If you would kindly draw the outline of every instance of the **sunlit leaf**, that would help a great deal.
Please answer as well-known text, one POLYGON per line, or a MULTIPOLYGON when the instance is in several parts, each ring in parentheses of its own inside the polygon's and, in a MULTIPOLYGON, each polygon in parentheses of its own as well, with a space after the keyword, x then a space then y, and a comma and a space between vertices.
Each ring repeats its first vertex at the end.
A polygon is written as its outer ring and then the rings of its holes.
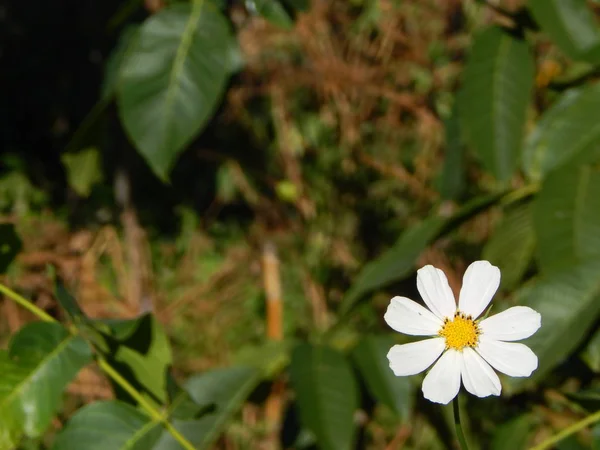
POLYGON ((538 255, 542 270, 549 271, 563 267, 568 267, 590 258, 600 259, 600 209, 594 206, 600 197, 600 170, 590 166, 568 166, 554 172, 546 178, 538 195, 533 203, 533 214, 534 226, 538 242, 538 255))
POLYGON ((24 326, 11 340, 8 352, 0 352, 0 449, 13 449, 23 435, 34 438, 42 435, 47 429, 60 406, 62 395, 68 384, 84 366, 91 361, 91 349, 81 337, 70 335, 64 327, 57 323, 35 322, 24 326))
POLYGON ((395 342, 390 336, 369 336, 362 339, 351 354, 371 394, 380 402, 386 405, 403 420, 407 420, 412 409, 413 399, 411 384, 409 377, 396 377, 390 369, 387 354, 395 342))
POLYGON ((324 347, 316 347, 309 344, 302 344, 293 351, 290 371, 292 384, 296 394, 296 400, 299 410, 302 424, 314 434, 321 449, 326 450, 349 450, 354 448, 355 428, 353 421, 353 416, 358 406, 357 385, 351 368, 343 355, 330 348, 324 347))
POLYGON ((600 312, 600 261, 592 261, 580 265, 569 267, 540 278, 535 284, 522 288, 517 295, 517 304, 531 307, 541 314, 541 328, 530 338, 523 342, 530 347, 539 358, 539 365, 530 378, 505 378, 505 387, 513 393, 544 378, 552 368, 565 361, 572 351, 576 349, 587 335, 597 319, 600 312))
POLYGON ((117 95, 120 117, 130 138, 157 176, 165 180, 177 157, 198 133, 212 116, 223 94, 226 82, 231 71, 231 55, 234 41, 227 21, 221 12, 210 2, 203 1, 190 4, 176 4, 165 7, 145 21, 124 57, 120 72, 117 95))
POLYGON ((508 211, 505 216, 495 229, 493 235, 483 248, 482 258, 489 261, 500 268, 502 274, 501 281, 502 289, 513 290, 521 280, 533 257, 535 245, 535 237, 532 218, 531 206, 528 202, 508 211))
POLYGON ((566 163, 587 162, 598 158, 600 151, 600 124, 596 119, 597 106, 600 102, 600 85, 593 84, 584 87, 570 90, 564 93, 552 107, 545 112, 528 138, 524 149, 523 164, 524 169, 533 180, 540 180, 550 171, 566 163))
POLYGON ((57 436, 52 449, 57 450, 81 450, 83 445, 87 450, 150 450, 154 448, 162 430, 161 425, 151 421, 149 417, 130 405, 117 401, 100 401, 85 406, 75 413, 57 436))
POLYGON ((500 181, 506 181, 510 179, 517 167, 521 152, 526 114, 532 91, 534 79, 534 65, 528 44, 497 27, 492 27, 476 36, 465 68, 463 84, 457 101, 462 125, 468 142, 479 157, 485 167, 500 181))
POLYGON ((94 185, 102 181, 102 170, 99 150, 93 146, 82 150, 76 153, 64 153, 61 158, 66 170, 69 186, 80 196, 85 198, 89 196, 94 185))
POLYGON ((600 63, 600 32, 593 13, 588 6, 586 0, 529 0, 527 5, 536 21, 564 53, 574 59, 582 59, 592 63, 600 63))

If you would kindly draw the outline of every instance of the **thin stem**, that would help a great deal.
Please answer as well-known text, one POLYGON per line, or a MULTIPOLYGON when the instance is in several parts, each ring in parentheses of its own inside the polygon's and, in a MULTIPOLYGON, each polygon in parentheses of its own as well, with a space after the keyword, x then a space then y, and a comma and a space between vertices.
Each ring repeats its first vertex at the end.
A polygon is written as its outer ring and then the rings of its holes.
POLYGON ((600 421, 600 411, 598 411, 592 414, 570 426, 553 436, 545 440, 541 443, 530 449, 531 450, 544 450, 550 448, 558 442, 596 422, 600 421))
POLYGON ((459 397, 458 395, 454 398, 453 402, 454 420, 456 432, 459 443, 462 450, 468 450, 468 447, 461 423, 459 401, 459 397))
POLYGON ((35 305, 31 302, 20 295, 1 284, 0 285, 0 292, 12 300, 35 315, 43 321, 50 322, 57 322, 57 320, 35 305))
POLYGON ((98 357, 97 361, 99 366, 107 375, 109 377, 129 394, 132 398, 136 400, 139 404, 150 416, 155 422, 160 422, 179 443, 185 450, 196 450, 194 446, 182 435, 179 432, 168 420, 168 419, 151 405, 127 380, 106 361, 103 357, 98 357))

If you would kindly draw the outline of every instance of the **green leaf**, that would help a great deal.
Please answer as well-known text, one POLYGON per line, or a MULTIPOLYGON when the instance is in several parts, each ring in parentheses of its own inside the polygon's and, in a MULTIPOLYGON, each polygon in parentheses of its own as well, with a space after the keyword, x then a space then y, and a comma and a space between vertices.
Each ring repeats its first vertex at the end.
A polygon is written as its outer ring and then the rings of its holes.
POLYGON ((538 242, 538 250, 539 262, 543 271, 550 271, 563 267, 567 267, 590 258, 600 259, 600 209, 592 207, 600 197, 600 170, 589 166, 568 166, 550 174, 545 180, 540 191, 533 204, 533 220, 538 242))
POLYGON ((587 365, 596 373, 600 373, 600 329, 592 336, 584 351, 582 356, 587 365))
POLYGON ((130 48, 132 43, 137 38, 137 34, 139 30, 139 25, 128 25, 121 33, 117 45, 111 52, 108 58, 105 66, 104 77, 101 90, 101 99, 106 101, 110 100, 117 90, 117 86, 119 82, 120 78, 121 67, 126 55, 130 48))
MULTIPOLYGON (((110 363, 139 390, 150 395, 153 400, 159 404, 167 402, 167 371, 172 362, 172 356, 169 342, 163 328, 154 316, 150 314, 146 314, 136 319, 123 321, 117 321, 103 322, 110 327, 110 332, 106 337, 111 344, 111 353, 106 356, 110 363)), ((118 394, 123 395, 127 398, 126 393, 120 391, 118 386, 114 386, 118 394)))
POLYGON ((491 450, 511 450, 528 448, 529 435, 530 435, 532 428, 532 418, 528 415, 522 415, 503 424, 497 427, 496 431, 494 432, 491 444, 491 450))
POLYGON ((464 160, 464 144, 461 137, 459 118, 457 112, 457 108, 455 107, 451 116, 445 122, 446 146, 444 164, 439 181, 439 191, 444 199, 457 199, 462 193, 465 186, 464 171, 465 167, 464 160))
POLYGON ((226 19, 216 7, 207 1, 195 1, 190 4, 176 4, 165 7, 145 21, 125 57, 122 64, 117 96, 120 116, 126 131, 138 150, 158 177, 165 181, 177 157, 206 124, 213 114, 223 94, 228 77, 231 72, 231 58, 234 41, 226 19))
POLYGON ((464 80, 458 98, 458 106, 466 139, 480 158, 483 164, 498 180, 505 182, 511 178, 516 168, 521 152, 526 114, 532 91, 534 78, 534 63, 527 44, 497 27, 487 29, 476 37, 465 70, 464 80))
POLYGON ((75 153, 66 153, 62 155, 61 160, 66 169, 69 186, 81 197, 89 197, 94 184, 102 182, 102 176, 100 156, 98 149, 93 146, 75 153))
POLYGON ((600 261, 592 261, 543 276, 535 284, 524 287, 517 295, 517 304, 531 307, 541 314, 541 328, 530 338, 523 342, 539 357, 539 366, 530 378, 507 378, 505 384, 508 391, 517 391, 544 378, 549 371, 562 362, 576 349, 589 332, 600 312, 600 261))
POLYGON ((268 21, 275 25, 288 30, 293 27, 293 21, 285 9, 278 0, 247 0, 245 4, 250 5, 250 8, 254 10, 268 21))
POLYGON ((413 400, 410 378, 406 377, 396 377, 390 369, 387 354, 395 342, 390 336, 369 336, 362 339, 353 351, 352 355, 371 395, 394 411, 399 418, 404 421, 408 420, 412 408, 413 400))
POLYGON ((527 4, 535 20, 565 54, 574 59, 582 59, 595 64, 600 62, 600 35, 596 21, 592 11, 588 8, 586 0, 529 0, 527 4))
POLYGON ((50 424, 59 407, 64 390, 80 369, 91 361, 91 349, 81 337, 70 335, 64 327, 57 323, 35 322, 23 327, 11 340, 8 352, 0 352, 0 439, 0 449, 10 449, 16 446, 22 435, 34 438, 40 437, 50 424))
POLYGON ((316 436, 319 447, 324 450, 347 450, 354 448, 355 428, 353 416, 358 407, 357 386, 352 370, 344 356, 331 348, 311 346, 310 344, 302 344, 293 351, 290 371, 292 384, 295 391, 302 424, 316 436))
POLYGON ((600 387, 596 387, 579 391, 574 393, 567 393, 568 398, 576 402, 586 409, 591 412, 600 411, 600 387))
POLYGON ((149 450, 154 448, 162 430, 162 426, 151 421, 149 417, 127 404, 117 401, 100 401, 84 406, 68 421, 55 440, 52 450, 81 450, 83 444, 86 450, 149 450))
POLYGON ((537 181, 541 179, 550 171, 568 162, 589 162, 597 158, 600 150, 600 123, 596 118, 597 106, 600 102, 600 85, 595 84, 580 88, 567 90, 554 105, 545 112, 528 138, 524 149, 523 166, 530 178, 537 181))
POLYGON ((356 277, 355 281, 343 299, 340 309, 342 315, 347 314, 366 294, 383 287, 395 281, 400 281, 415 271, 414 263, 427 246, 446 231, 456 227, 479 212, 498 202, 503 194, 493 194, 485 197, 476 198, 466 204, 455 214, 448 218, 433 215, 405 231, 394 245, 375 259, 366 264, 356 277))
POLYGON ((22 247, 22 243, 21 240, 16 232, 14 224, 6 223, 2 223, 0 226, 0 274, 4 274, 16 256, 20 251, 22 247))
POLYGON ((483 249, 482 258, 489 261, 500 268, 502 274, 501 283, 502 288, 510 291, 517 287, 529 265, 533 256, 535 247, 535 237, 530 203, 526 203, 509 210, 494 231, 492 236, 483 249))
MULTIPOLYGON (((241 407, 247 398, 257 386, 261 378, 259 370, 240 366, 228 368, 212 370, 189 379, 184 386, 185 391, 179 394, 173 401, 173 406, 177 408, 187 401, 189 395, 197 405, 204 407, 201 411, 196 411, 188 406, 185 410, 192 411, 196 415, 185 419, 175 419, 172 423, 177 430, 199 449, 208 449, 220 435, 230 419, 241 407), (200 418, 195 417, 200 414, 200 418)), ((165 431, 157 445, 153 450, 171 450, 180 449, 179 445, 169 433, 165 431)))

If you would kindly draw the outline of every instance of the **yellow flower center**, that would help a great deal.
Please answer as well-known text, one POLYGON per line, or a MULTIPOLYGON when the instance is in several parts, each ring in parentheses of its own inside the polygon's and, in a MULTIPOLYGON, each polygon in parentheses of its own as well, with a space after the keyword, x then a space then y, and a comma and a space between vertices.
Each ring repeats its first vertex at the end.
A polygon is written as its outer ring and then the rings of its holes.
POLYGON ((451 348, 457 350, 462 350, 465 346, 474 347, 477 345, 480 332, 478 325, 470 315, 468 316, 457 310, 452 320, 445 318, 444 323, 438 334, 446 339, 446 349, 451 348))

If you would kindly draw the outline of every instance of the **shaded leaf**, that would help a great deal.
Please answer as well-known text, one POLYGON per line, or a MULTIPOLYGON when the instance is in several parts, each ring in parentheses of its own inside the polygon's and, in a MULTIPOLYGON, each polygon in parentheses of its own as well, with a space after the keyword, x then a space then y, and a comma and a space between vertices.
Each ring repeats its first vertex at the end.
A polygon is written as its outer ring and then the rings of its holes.
POLYGON ((101 90, 101 99, 106 101, 111 99, 116 92, 118 83, 120 79, 120 71, 127 52, 130 48, 133 41, 137 38, 137 34, 139 30, 139 25, 128 25, 122 31, 117 44, 110 54, 105 65, 104 78, 101 90))
POLYGON ((489 261, 500 268, 502 274, 501 281, 502 289, 513 290, 520 282, 533 257, 535 246, 535 237, 530 203, 526 203, 508 211, 505 216, 495 229, 492 236, 483 249, 482 258, 489 261))
POLYGON ((569 166, 552 173, 545 180, 540 191, 533 204, 533 214, 534 226, 538 242, 538 252, 539 260, 542 270, 549 271, 563 267, 567 267, 593 257, 600 258, 600 209, 592 207, 600 197, 600 170, 589 166, 569 166))
POLYGON ((522 415, 507 422, 497 427, 493 435, 491 446, 491 450, 506 450, 523 449, 528 448, 529 435, 530 435, 532 428, 532 418, 528 415, 522 415))
POLYGON ((444 233, 455 228, 471 217, 494 204, 501 198, 502 194, 493 194, 485 197, 476 198, 466 204, 452 216, 448 218, 433 215, 405 231, 394 245, 379 256, 365 265, 358 275, 343 299, 340 309, 341 314, 347 314, 366 294, 383 287, 395 281, 400 281, 415 271, 414 265, 417 259, 430 243, 444 233))
POLYGON ((600 148, 600 124, 596 119, 597 106, 600 102, 600 85, 594 84, 588 86, 566 91, 554 105, 544 113, 529 136, 524 150, 523 163, 524 169, 533 180, 540 180, 550 171, 568 162, 585 162, 592 161, 598 157, 600 148))
POLYGON ((462 125, 468 142, 482 161, 483 165, 500 181, 506 181, 511 178, 516 168, 521 152, 526 114, 532 91, 534 78, 534 63, 527 44, 497 27, 492 27, 484 31, 476 37, 465 68, 463 84, 457 100, 462 125))
POLYGON ((123 60, 117 94, 120 117, 127 132, 136 147, 159 178, 165 180, 177 157, 181 152, 200 131, 213 114, 223 93, 231 68, 231 55, 234 42, 226 18, 211 2, 193 2, 193 4, 176 4, 165 7, 145 21, 123 60))
POLYGON ((49 426, 60 405, 63 391, 80 370, 91 361, 91 349, 81 337, 70 335, 64 327, 57 323, 35 322, 23 327, 11 340, 8 352, 0 352, 0 438, 0 449, 9 449, 15 447, 22 435, 34 438, 41 436, 49 426))
POLYGON ((529 0, 527 4, 535 20, 565 54, 574 59, 582 59, 592 63, 600 63, 600 33, 595 19, 585 0, 529 0))
POLYGON ((600 411, 600 387, 596 387, 579 391, 574 393, 567 393, 568 398, 580 404, 584 408, 591 412, 600 411))
MULTIPOLYGON (((181 418, 173 420, 174 427, 193 444, 199 449, 209 448, 219 436, 230 419, 241 407, 247 398, 260 382, 260 370, 240 366, 228 368, 212 370, 190 378, 184 385, 185 392, 181 392, 173 401, 174 408, 178 411, 177 416, 182 417, 182 409, 195 415, 186 419, 181 418), (197 410, 190 408, 189 397, 201 408, 197 410)), ((169 433, 165 431, 154 450, 163 450, 180 449, 179 445, 169 433)))
POLYGON ((543 276, 535 284, 524 287, 517 294, 517 304, 531 307, 541 314, 541 328, 530 338, 523 342, 530 347, 539 358, 539 365, 530 378, 506 378, 505 387, 510 391, 520 390, 528 384, 532 384, 543 378, 551 369, 565 361, 572 351, 576 349, 589 332, 600 312, 600 261, 591 261, 543 276))
POLYGON ((355 428, 353 421, 353 415, 358 407, 357 386, 352 370, 344 356, 331 348, 311 346, 310 344, 302 344, 293 350, 290 372, 292 384, 296 393, 296 400, 299 410, 302 424, 314 434, 321 449, 326 450, 347 450, 354 448, 355 428))
POLYGON ((371 394, 380 402, 384 404, 397 414, 400 419, 404 420, 408 419, 412 408, 413 400, 411 384, 409 377, 396 377, 390 369, 387 354, 390 349, 396 342, 389 336, 368 336, 361 340, 352 353, 353 358, 371 394))
POLYGON ((600 329, 593 334, 583 353, 583 358, 592 371, 600 374, 600 329))
POLYGON ((99 401, 85 406, 75 413, 57 436, 52 449, 57 450, 81 450, 84 442, 86 450, 149 450, 154 448, 162 430, 162 425, 152 422, 150 418, 130 405, 117 401, 99 401))
POLYGON ((459 118, 455 107, 453 113, 445 122, 446 147, 444 163, 439 182, 439 189, 440 193, 444 199, 456 199, 461 195, 464 189, 464 171, 465 167, 464 154, 464 145, 461 136, 459 118))
POLYGON ((0 226, 0 274, 4 274, 16 256, 20 251, 22 247, 22 243, 21 240, 16 232, 14 224, 6 223, 2 223, 0 226))

